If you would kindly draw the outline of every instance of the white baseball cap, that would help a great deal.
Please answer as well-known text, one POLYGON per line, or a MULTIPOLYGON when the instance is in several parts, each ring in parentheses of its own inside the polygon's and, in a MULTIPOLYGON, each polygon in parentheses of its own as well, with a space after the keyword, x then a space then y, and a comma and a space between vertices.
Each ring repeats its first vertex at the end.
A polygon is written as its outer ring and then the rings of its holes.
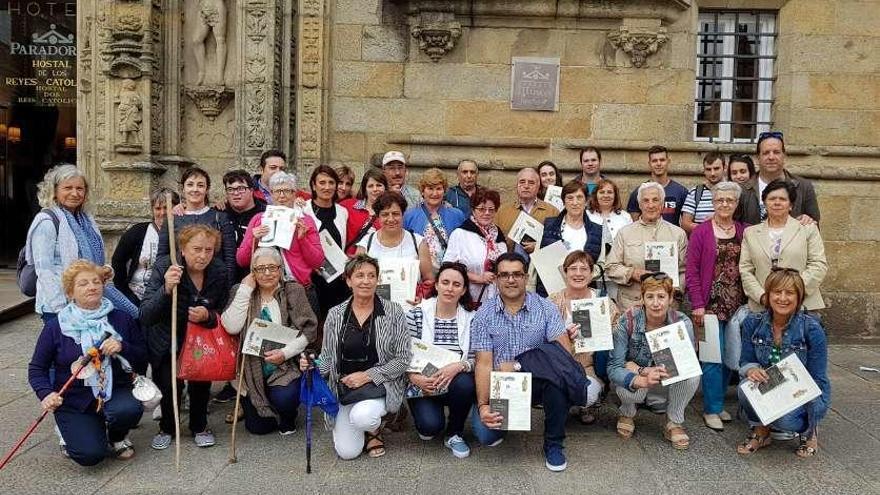
POLYGON ((398 151, 389 151, 384 154, 382 161, 382 167, 392 162, 399 162, 406 165, 406 157, 402 152, 398 151))

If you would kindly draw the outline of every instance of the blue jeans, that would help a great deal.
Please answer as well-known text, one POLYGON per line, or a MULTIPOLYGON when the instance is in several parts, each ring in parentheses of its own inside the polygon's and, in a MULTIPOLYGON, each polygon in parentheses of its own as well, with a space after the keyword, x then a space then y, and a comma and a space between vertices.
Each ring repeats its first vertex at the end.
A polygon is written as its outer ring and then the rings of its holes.
POLYGON ((242 402, 245 418, 245 427, 251 434, 262 435, 278 430, 283 431, 294 431, 298 412, 300 388, 300 377, 285 386, 264 386, 271 405, 281 419, 277 420, 273 417, 261 417, 255 408, 247 397, 242 397, 242 402))
POLYGON ((594 352, 593 357, 596 376, 607 384, 609 383, 607 369, 610 351, 606 350, 594 352))
POLYGON ((102 461, 107 455, 107 442, 118 442, 123 440, 131 429, 139 423, 144 409, 141 402, 134 398, 130 388, 114 388, 111 400, 105 402, 100 412, 95 412, 95 403, 90 404, 86 411, 78 411, 63 405, 54 412, 55 420, 67 445, 67 451, 71 459, 83 466, 93 466, 102 461))
POLYGON ((421 435, 433 437, 445 430, 446 437, 454 435, 462 436, 467 417, 475 402, 475 388, 474 377, 472 373, 459 373, 449 385, 447 393, 439 396, 412 398, 408 400, 409 407, 412 413, 416 429, 421 435), (445 407, 449 407, 448 424, 444 413, 445 407))
MULTIPOLYGON (((786 432, 792 432, 802 434, 806 434, 809 428, 809 424, 806 407, 803 406, 783 416, 767 426, 775 430, 786 432)), ((750 426, 754 426, 763 425, 743 393, 741 388, 737 387, 740 406, 742 406, 748 418, 750 426)))
MULTIPOLYGON (((532 404, 542 404, 544 413, 544 449, 553 444, 562 447, 565 437, 565 425, 570 405, 565 391, 552 383, 541 379, 532 379, 532 404)), ((472 427, 479 442, 484 445, 491 444, 505 436, 506 431, 490 429, 483 424, 478 411, 475 406, 472 416, 472 427)))
MULTIPOLYGON (((722 412, 724 408, 725 393, 731 377, 731 371, 722 363, 705 363, 701 363, 703 372, 702 379, 702 389, 705 414, 718 414, 722 412)), ((725 333, 727 322, 719 322, 720 346, 720 350, 721 356, 724 356, 725 348, 725 333)))

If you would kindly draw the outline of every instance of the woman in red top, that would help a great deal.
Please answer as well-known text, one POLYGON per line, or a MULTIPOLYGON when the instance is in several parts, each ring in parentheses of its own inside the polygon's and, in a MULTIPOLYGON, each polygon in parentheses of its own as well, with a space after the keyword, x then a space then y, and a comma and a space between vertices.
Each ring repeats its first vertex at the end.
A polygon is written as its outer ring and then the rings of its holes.
POLYGON ((344 251, 350 256, 354 255, 357 242, 370 233, 380 228, 381 224, 372 206, 376 199, 388 189, 388 182, 381 170, 374 168, 369 168, 364 175, 357 196, 339 203, 348 210, 347 241, 344 251))

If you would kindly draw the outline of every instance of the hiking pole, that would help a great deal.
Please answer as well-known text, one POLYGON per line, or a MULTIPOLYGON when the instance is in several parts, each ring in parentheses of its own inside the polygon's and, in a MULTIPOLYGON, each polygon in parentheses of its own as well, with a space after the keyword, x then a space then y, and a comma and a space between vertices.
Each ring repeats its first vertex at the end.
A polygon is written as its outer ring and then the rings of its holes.
MULTIPOLYGON (((175 285, 172 290, 171 331, 171 381, 173 410, 175 429, 175 463, 178 473, 180 469, 180 416, 178 406, 177 365, 177 317, 178 295, 178 285, 175 285)), ((178 265, 176 250, 173 207, 172 196, 170 192, 166 192, 166 208, 167 224, 169 240, 169 250, 172 266, 178 265)))
MULTIPOLYGON (((306 369, 306 383, 308 400, 306 406, 306 459, 307 463, 306 468, 306 473, 311 475, 311 462, 312 440, 312 421, 313 395, 313 374, 314 368, 306 369)), ((310 359, 310 364, 314 361, 310 359)))
MULTIPOLYGON (((243 339, 240 339, 239 353, 238 355, 240 360, 238 382, 236 390, 235 407, 234 405, 233 415, 230 450, 228 464, 237 463, 236 448, 236 433, 238 417, 240 408, 241 392, 243 384, 243 377, 245 366, 245 356, 242 351, 243 344, 246 340, 247 336, 246 334, 243 339)), ((252 239, 250 262, 253 263, 253 255, 255 251, 257 243, 256 239, 252 239)), ((250 310, 252 305, 249 302, 245 322, 250 322, 251 318, 250 310)))
MULTIPOLYGON (((82 356, 75 362, 76 366, 72 374, 59 391, 58 395, 62 397, 82 370, 90 363, 93 357, 92 352, 94 349, 97 356, 100 352, 100 347, 106 339, 112 335, 108 332, 105 332, 98 343, 89 350, 89 352, 82 356)), ((50 411, 46 408, 32 424, 25 433, 0 462, 0 471, 5 467, 14 455, 21 447, 46 417, 50 411)))

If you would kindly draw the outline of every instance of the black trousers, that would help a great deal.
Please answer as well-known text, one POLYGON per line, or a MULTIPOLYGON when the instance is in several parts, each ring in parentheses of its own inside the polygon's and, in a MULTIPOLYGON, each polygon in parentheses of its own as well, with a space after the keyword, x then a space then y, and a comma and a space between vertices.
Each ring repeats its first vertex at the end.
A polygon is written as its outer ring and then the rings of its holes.
MULTIPOLYGON (((161 360, 160 364, 153 369, 153 377, 154 381, 161 391, 163 396, 160 404, 162 415, 160 422, 160 430, 169 434, 173 434, 175 430, 171 375, 171 357, 169 353, 161 360)), ((187 390, 190 399, 189 410, 189 428, 193 434, 203 432, 207 427, 207 412, 210 395, 211 382, 188 381, 187 390)), ((181 398, 184 380, 177 380, 178 390, 178 404, 181 398)))

